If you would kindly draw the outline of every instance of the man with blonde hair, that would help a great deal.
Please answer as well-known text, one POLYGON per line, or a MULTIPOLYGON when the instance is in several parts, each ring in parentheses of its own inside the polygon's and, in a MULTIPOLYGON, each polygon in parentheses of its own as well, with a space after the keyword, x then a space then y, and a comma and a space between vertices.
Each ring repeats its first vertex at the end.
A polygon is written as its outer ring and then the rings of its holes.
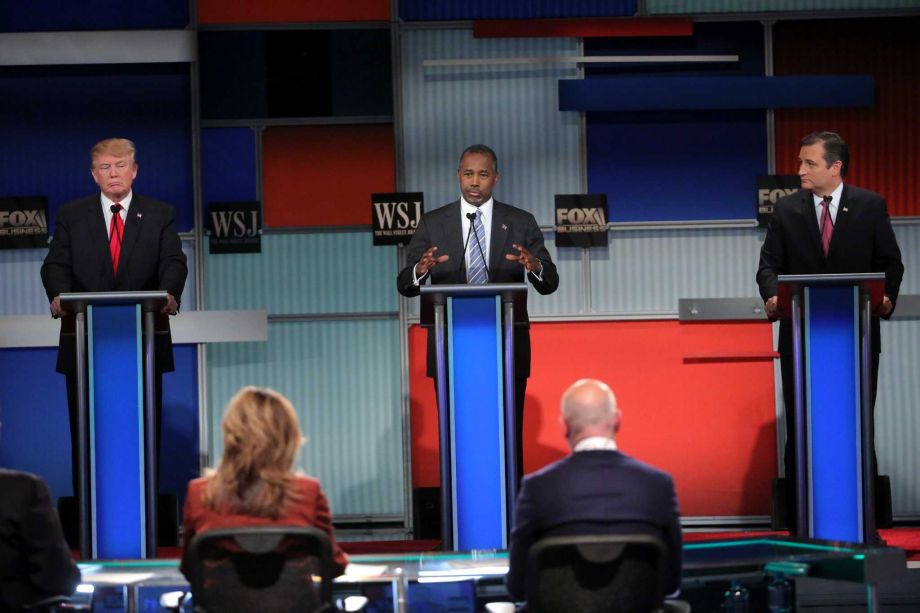
POLYGON ((53 240, 40 272, 54 318, 63 317, 56 370, 66 375, 71 434, 74 492, 77 492, 78 452, 76 448, 77 416, 74 320, 60 302, 60 293, 82 292, 166 290, 169 300, 156 320, 155 359, 156 437, 158 441, 162 392, 162 373, 174 370, 168 315, 176 315, 188 271, 186 261, 175 225, 176 211, 171 205, 133 192, 132 186, 138 172, 135 143, 127 139, 111 138, 100 141, 91 150, 91 174, 101 192, 62 205, 57 214, 53 240))
POLYGON ((510 566, 506 581, 509 593, 519 601, 525 597, 526 562, 529 550, 540 539, 553 536, 604 534, 649 534, 661 538, 668 550, 665 591, 672 593, 680 588, 682 547, 678 505, 673 480, 666 473, 619 452, 615 438, 623 420, 613 392, 604 382, 593 379, 582 379, 572 384, 561 397, 561 420, 572 454, 524 478, 518 496, 510 547, 510 566))

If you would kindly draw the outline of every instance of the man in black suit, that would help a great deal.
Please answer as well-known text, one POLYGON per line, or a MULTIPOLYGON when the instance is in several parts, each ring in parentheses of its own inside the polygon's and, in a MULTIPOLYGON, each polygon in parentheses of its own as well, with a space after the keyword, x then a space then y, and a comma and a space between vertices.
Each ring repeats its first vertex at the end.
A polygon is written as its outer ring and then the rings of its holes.
POLYGON ((176 314, 187 275, 186 260, 175 225, 176 211, 168 204, 134 193, 131 188, 138 171, 134 144, 128 139, 113 138, 100 141, 91 149, 91 174, 102 192, 63 205, 57 214, 54 236, 41 270, 42 280, 50 303, 53 318, 63 317, 56 370, 66 375, 71 433, 73 483, 76 494, 78 468, 75 359, 74 318, 61 305, 59 294, 69 292, 130 291, 165 290, 168 294, 168 302, 157 316, 155 346, 156 439, 159 439, 163 372, 174 370, 168 316, 176 314))
MULTIPOLYGON (((462 198, 424 215, 408 247, 407 266, 398 274, 397 285, 399 293, 409 297, 419 296, 421 284, 430 279, 431 284, 500 283, 529 281, 540 294, 550 294, 558 288, 559 280, 558 273, 544 244, 543 235, 531 213, 493 199, 492 191, 499 178, 497 156, 491 148, 481 144, 468 147, 461 156, 457 172, 462 198)), ((519 477, 523 468, 523 459, 521 442, 524 399, 531 358, 529 328, 517 327, 514 335, 516 450, 519 477)), ((430 330, 428 335, 427 358, 427 373, 430 378, 436 375, 435 333, 430 330)), ((524 321, 528 318, 525 304, 524 321)))
POLYGON ((81 579, 80 571, 74 563, 64 538, 57 512, 53 507, 47 486, 39 477, 25 472, 0 469, 0 578, 0 611, 17 611, 28 605, 56 595, 70 596, 81 579))
POLYGON ((665 592, 674 593, 679 589, 682 563, 682 540, 677 499, 672 478, 666 473, 619 452, 615 439, 622 419, 613 391, 600 380, 582 379, 571 385, 562 397, 561 415, 567 441, 573 454, 524 478, 518 495, 512 532, 506 583, 510 594, 517 600, 523 600, 526 592, 526 566, 529 549, 540 539, 553 536, 644 533, 659 537, 668 549, 665 592))
MULTIPOLYGON (((803 190, 780 199, 776 204, 761 251, 757 279, 768 317, 773 320, 783 317, 777 302, 777 276, 785 274, 817 274, 885 272, 885 297, 871 322, 871 411, 874 418, 880 347, 879 317, 888 319, 894 310, 904 269, 884 198, 874 192, 844 184, 849 165, 849 146, 838 134, 831 132, 814 132, 801 141, 799 173, 803 190)), ((780 355, 786 420, 785 474, 786 478, 786 522, 791 531, 795 530, 795 442, 793 342, 791 321, 787 317, 781 321, 778 345, 780 355)), ((877 460, 873 441, 871 452, 873 471, 877 477, 877 460)))

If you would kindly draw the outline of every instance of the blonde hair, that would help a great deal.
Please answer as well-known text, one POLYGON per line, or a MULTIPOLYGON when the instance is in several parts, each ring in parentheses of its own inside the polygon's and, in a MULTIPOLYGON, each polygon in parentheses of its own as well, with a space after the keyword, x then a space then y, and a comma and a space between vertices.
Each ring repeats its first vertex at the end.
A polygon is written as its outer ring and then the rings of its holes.
POLYGON ((296 414, 291 402, 281 394, 271 389, 249 386, 241 389, 228 404, 222 424, 224 451, 217 469, 209 478, 204 493, 204 505, 217 512, 239 514, 279 519, 297 498, 292 470, 295 457, 303 441, 296 414))
POLYGON ((98 156, 106 154, 112 155, 118 157, 131 156, 132 160, 135 160, 136 149, 135 145, 131 140, 123 138, 110 138, 97 142, 91 150, 91 167, 95 167, 95 161, 98 156))

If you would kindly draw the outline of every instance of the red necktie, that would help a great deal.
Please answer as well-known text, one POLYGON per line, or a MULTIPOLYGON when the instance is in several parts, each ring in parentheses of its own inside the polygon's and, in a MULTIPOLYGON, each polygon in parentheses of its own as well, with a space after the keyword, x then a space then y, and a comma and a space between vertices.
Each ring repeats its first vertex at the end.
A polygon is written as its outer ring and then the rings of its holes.
POLYGON ((113 213, 109 233, 109 244, 113 267, 113 274, 117 274, 119 259, 124 228, 123 220, 121 219, 120 212, 123 208, 120 203, 115 203, 110 208, 113 213))
POLYGON ((834 224, 830 214, 829 207, 832 200, 832 196, 828 195, 824 196, 821 204, 822 210, 820 221, 820 227, 823 250, 826 257, 829 251, 829 247, 834 228, 834 224))

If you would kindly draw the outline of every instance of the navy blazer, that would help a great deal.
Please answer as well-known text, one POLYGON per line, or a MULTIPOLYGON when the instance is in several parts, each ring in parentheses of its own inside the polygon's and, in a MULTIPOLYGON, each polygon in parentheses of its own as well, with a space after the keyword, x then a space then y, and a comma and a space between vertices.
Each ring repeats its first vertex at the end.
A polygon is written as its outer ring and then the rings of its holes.
POLYGON ((73 560, 64 538, 57 512, 53 507, 47 486, 41 479, 28 473, 4 469, 0 469, 0 558, 0 611, 20 610, 23 606, 51 596, 72 594, 81 578, 80 572, 73 560))
POLYGON ((668 550, 665 593, 674 593, 680 586, 682 559, 682 540, 677 499, 672 478, 666 473, 617 451, 592 450, 577 452, 524 478, 518 495, 512 532, 509 559, 510 566, 506 581, 509 593, 518 600, 524 600, 527 559, 530 548, 543 537, 600 534, 649 534, 661 538, 668 550))
MULTIPOLYGON (((126 218, 117 274, 113 271, 108 234, 99 193, 63 205, 57 214, 54 236, 41 270, 42 279, 49 301, 63 292, 135 291, 166 290, 179 302, 188 272, 186 261, 175 225, 176 212, 171 205, 134 193, 126 218)), ((167 315, 157 314, 156 327, 156 366, 159 372, 173 371, 172 348, 167 315)), ((74 323, 73 316, 67 316, 62 321, 57 367, 58 372, 72 372, 75 367, 75 343, 72 334, 74 323)))
MULTIPOLYGON (((761 251, 757 279, 761 296, 765 301, 777 294, 777 276, 785 274, 817 274, 885 272, 885 291, 895 305, 904 270, 900 252, 883 197, 874 192, 844 184, 828 254, 824 256, 812 191, 803 190, 780 199, 776 204, 761 251)), ((779 350, 782 355, 792 355, 791 321, 785 317, 780 324, 779 350)), ((880 349, 879 319, 873 316, 871 335, 873 348, 877 353, 880 349)))
MULTIPOLYGON (((544 244, 543 235, 532 213, 494 200, 493 204, 488 268, 490 283, 524 282, 526 278, 540 294, 550 294, 558 288, 559 275, 544 244), (539 281, 529 274, 519 262, 506 260, 505 255, 519 253, 512 248, 513 244, 521 245, 542 262, 542 273, 539 281)), ((430 269, 431 284, 463 284, 467 283, 460 199, 423 215, 407 251, 407 265, 397 276, 397 289, 401 294, 410 297, 418 296, 421 290, 414 283, 414 267, 429 248, 438 246, 437 256, 450 255, 449 260, 430 269)), ((520 333, 515 334, 515 372, 519 379, 530 375, 530 346, 529 331, 523 326, 520 333)), ((432 377, 436 374, 433 330, 428 331, 427 375, 432 377)), ((525 297, 523 320, 529 322, 525 297)))

